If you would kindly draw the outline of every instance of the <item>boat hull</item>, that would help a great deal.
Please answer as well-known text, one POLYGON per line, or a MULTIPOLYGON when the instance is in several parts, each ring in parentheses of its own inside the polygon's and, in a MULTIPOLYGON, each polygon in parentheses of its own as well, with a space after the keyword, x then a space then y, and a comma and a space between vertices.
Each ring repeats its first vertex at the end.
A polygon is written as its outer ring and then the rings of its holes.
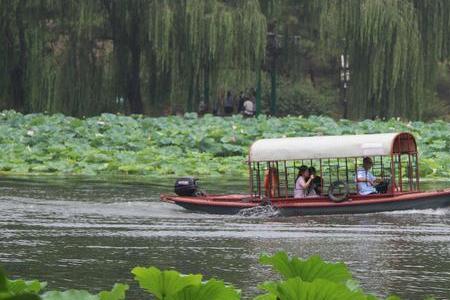
POLYGON ((371 213, 402 210, 423 209, 434 209, 450 207, 450 189, 445 190, 428 192, 400 193, 393 195, 377 195, 361 196, 353 195, 346 201, 339 203, 332 202, 327 198, 314 198, 296 199, 292 198, 284 199, 272 199, 263 203, 256 199, 252 199, 244 195, 219 195, 195 197, 183 197, 167 195, 161 195, 161 200, 167 202, 176 204, 189 210, 200 212, 215 214, 237 214, 246 209, 264 205, 270 204, 277 209, 279 215, 284 216, 315 215, 348 214, 356 214, 371 213))

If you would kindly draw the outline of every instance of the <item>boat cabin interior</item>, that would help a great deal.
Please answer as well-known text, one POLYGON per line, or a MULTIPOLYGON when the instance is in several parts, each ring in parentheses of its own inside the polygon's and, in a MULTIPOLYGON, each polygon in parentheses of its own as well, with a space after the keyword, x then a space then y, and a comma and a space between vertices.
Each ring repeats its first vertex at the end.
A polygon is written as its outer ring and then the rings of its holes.
POLYGON ((359 195, 357 182, 355 177, 359 168, 363 168, 363 161, 365 157, 370 157, 373 164, 370 171, 374 176, 387 184, 387 189, 379 195, 369 195, 378 196, 415 192, 419 191, 419 168, 417 146, 413 135, 406 133, 390 133, 388 134, 375 134, 313 137, 266 139, 256 141, 250 148, 248 160, 249 172, 249 185, 251 197, 263 199, 293 198, 295 184, 300 166, 314 167, 321 186, 317 191, 320 197, 328 197, 338 202, 341 196, 347 197, 359 195))

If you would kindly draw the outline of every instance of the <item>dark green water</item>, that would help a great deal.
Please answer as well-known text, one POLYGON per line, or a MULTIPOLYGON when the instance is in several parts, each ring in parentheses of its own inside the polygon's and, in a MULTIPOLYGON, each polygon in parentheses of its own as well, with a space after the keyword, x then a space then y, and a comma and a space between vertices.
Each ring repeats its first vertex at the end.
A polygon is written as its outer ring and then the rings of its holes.
MULTIPOLYGON (((80 288, 95 291, 111 288, 115 282, 128 282, 131 286, 128 299, 143 299, 143 295, 132 280, 130 270, 135 266, 154 265, 161 268, 175 268, 184 273, 203 273, 207 277, 218 277, 242 289, 246 297, 256 295, 256 284, 275 276, 266 268, 258 265, 257 260, 260 253, 281 250, 303 257, 318 253, 327 260, 345 261, 365 289, 379 295, 395 293, 407 299, 419 299, 432 293, 438 299, 450 299, 450 209, 397 212, 348 216, 326 216, 287 218, 220 216, 191 213, 175 206, 157 201, 160 192, 170 190, 171 181, 133 183, 120 180, 99 181, 75 179, 56 179, 38 180, 1 178, 0 183, 0 261, 13 277, 37 278, 48 282, 50 289, 80 288)), ((245 192, 245 181, 229 181, 212 179, 204 184, 208 190, 227 192, 245 192)))

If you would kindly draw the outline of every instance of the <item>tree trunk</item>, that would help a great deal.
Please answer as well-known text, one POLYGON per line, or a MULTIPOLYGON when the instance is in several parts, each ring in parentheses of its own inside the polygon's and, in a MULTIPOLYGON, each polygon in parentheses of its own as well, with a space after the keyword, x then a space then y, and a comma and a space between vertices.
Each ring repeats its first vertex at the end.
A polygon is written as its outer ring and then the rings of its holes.
MULTIPOLYGON (((139 24, 140 23, 138 7, 133 7, 132 10, 133 18, 131 26, 131 31, 129 34, 129 45, 131 53, 131 69, 129 73, 128 82, 128 99, 129 103, 130 113, 135 114, 143 114, 143 105, 141 97, 140 84, 140 64, 141 56, 139 24)), ((134 3, 134 5, 138 6, 138 3, 134 3)))
POLYGON ((24 1, 21 1, 17 8, 15 13, 16 20, 16 24, 18 31, 18 39, 19 44, 18 55, 19 55, 17 63, 15 65, 10 71, 13 105, 13 109, 23 112, 25 107, 25 98, 24 81, 26 65, 26 49, 25 34, 25 30, 23 22, 23 17, 22 10, 25 4, 24 1))

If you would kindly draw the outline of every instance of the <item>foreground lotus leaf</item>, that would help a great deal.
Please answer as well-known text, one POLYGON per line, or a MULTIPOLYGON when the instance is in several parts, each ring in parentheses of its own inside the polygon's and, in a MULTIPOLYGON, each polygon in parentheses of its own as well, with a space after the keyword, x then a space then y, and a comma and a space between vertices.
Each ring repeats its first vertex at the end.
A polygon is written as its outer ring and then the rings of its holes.
POLYGON ((260 263, 267 265, 271 265, 284 279, 288 279, 298 277, 304 281, 311 282, 317 279, 323 279, 338 283, 344 283, 353 278, 347 267, 342 263, 329 263, 324 261, 318 256, 312 256, 305 260, 294 257, 290 259, 285 252, 279 252, 272 256, 264 255, 260 256, 260 263))
POLYGON ((344 285, 321 279, 317 279, 312 282, 307 282, 298 277, 295 277, 279 283, 268 283, 260 286, 262 289, 268 291, 269 294, 257 297, 255 300, 331 300, 362 300, 373 299, 370 295, 369 297, 358 291, 354 292, 347 289, 344 285))
POLYGON ((161 271, 154 267, 145 268, 143 267, 135 267, 132 272, 138 282, 140 287, 153 295, 158 299, 167 299, 167 297, 174 296, 183 289, 189 286, 195 286, 200 285, 202 279, 202 275, 183 275, 176 271, 168 270, 170 271, 161 271))

